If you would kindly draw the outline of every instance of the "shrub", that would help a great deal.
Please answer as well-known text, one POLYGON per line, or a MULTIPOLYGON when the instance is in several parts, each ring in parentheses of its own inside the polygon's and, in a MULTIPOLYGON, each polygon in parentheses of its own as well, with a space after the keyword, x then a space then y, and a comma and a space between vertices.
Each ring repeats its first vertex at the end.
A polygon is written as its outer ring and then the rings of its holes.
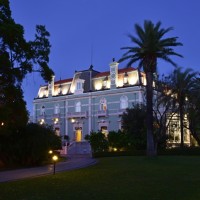
POLYGON ((90 135, 86 135, 85 138, 87 140, 88 140, 91 146, 93 152, 99 152, 108 151, 108 142, 104 134, 100 132, 91 132, 91 134, 90 135))
POLYGON ((0 140, 0 160, 5 163, 4 164, 8 165, 12 165, 31 166, 42 164, 42 162, 46 160, 48 157, 48 152, 50 149, 54 150, 62 148, 61 147, 61 141, 60 137, 56 136, 52 128, 48 126, 42 126, 37 124, 31 123, 26 126, 23 130, 15 132, 13 132, 9 134, 2 134, 0 140))

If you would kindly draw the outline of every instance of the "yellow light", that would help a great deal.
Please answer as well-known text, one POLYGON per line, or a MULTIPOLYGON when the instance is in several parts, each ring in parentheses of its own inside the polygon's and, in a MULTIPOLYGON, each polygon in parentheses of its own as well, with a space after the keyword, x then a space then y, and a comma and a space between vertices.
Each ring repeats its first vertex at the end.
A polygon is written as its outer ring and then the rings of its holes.
POLYGON ((73 124, 75 121, 75 119, 72 118, 71 121, 73 124))
POLYGON ((117 151, 117 148, 113 148, 114 151, 117 151))
POLYGON ((1 126, 4 126, 4 122, 3 123, 2 121, 1 126))
POLYGON ((52 159, 55 163, 58 159, 58 156, 54 155, 52 158, 52 159))
POLYGON ((54 120, 54 124, 57 124, 59 120, 60 119, 56 118, 54 120))
POLYGON ((49 154, 52 154, 54 152, 51 150, 49 150, 49 154))
POLYGON ((41 119, 40 122, 41 125, 44 124, 45 120, 44 122, 44 119, 41 119))
POLYGON ((102 83, 101 82, 97 82, 96 84, 95 82, 95 90, 100 90, 102 87, 102 83))

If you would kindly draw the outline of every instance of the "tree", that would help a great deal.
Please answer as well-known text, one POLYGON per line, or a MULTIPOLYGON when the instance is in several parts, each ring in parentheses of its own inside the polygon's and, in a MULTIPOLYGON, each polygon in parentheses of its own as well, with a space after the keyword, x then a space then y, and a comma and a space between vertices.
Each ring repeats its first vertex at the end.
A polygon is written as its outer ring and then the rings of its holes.
POLYGON ((1 0, 0 3, 0 67, 0 116, 4 116, 3 123, 7 122, 12 121, 13 127, 7 125, 13 129, 17 127, 19 121, 23 121, 26 125, 28 118, 28 113, 26 109, 26 104, 23 99, 23 91, 21 87, 22 82, 26 75, 33 72, 39 72, 45 81, 50 81, 54 72, 48 66, 50 50, 49 36, 50 36, 49 32, 46 30, 45 26, 37 25, 36 30, 35 39, 32 41, 27 41, 24 37, 24 29, 22 25, 16 23, 12 17, 10 8, 8 0, 1 0), (24 116, 20 120, 19 116, 24 116))
POLYGON ((0 134, 0 159, 5 165, 9 166, 13 165, 28 166, 32 166, 41 164, 48 159, 48 152, 51 148, 51 150, 56 150, 61 149, 61 138, 55 134, 55 132, 51 127, 47 126, 43 126, 36 124, 30 123, 32 124, 28 124, 19 131, 14 130, 8 133, 4 132, 5 133, 0 134))
MULTIPOLYGON (((195 94, 191 95, 195 88, 196 84, 196 79, 197 73, 192 70, 193 69, 188 68, 183 71, 181 67, 176 68, 169 77, 169 81, 168 84, 170 88, 171 92, 171 94, 173 97, 178 106, 178 110, 180 118, 180 122, 181 138, 181 147, 185 146, 184 145, 184 116, 186 113, 186 107, 189 102, 188 101, 190 96, 191 101, 193 96, 193 99, 195 94)), ((191 116, 191 112, 190 110, 190 114, 191 116)), ((197 95, 197 90, 196 93, 197 95)), ((194 99, 193 102, 194 104, 194 99)))
POLYGON ((200 117, 200 78, 196 78, 196 80, 194 80, 194 87, 191 91, 190 89, 190 94, 188 95, 188 99, 186 102, 186 108, 188 123, 189 126, 187 127, 190 131, 190 132, 193 137, 197 142, 200 147, 200 123, 199 125, 200 117))
POLYGON ((122 121, 123 131, 127 136, 128 143, 129 148, 136 149, 145 149, 146 143, 146 139, 145 135, 146 129, 146 107, 143 105, 136 105, 131 108, 127 108, 126 110, 127 111, 123 113, 122 117, 122 121))
POLYGON ((105 134, 104 134, 101 132, 91 132, 91 134, 90 135, 86 135, 85 138, 87 140, 88 140, 91 146, 92 150, 93 153, 100 152, 108 151, 108 142, 106 138, 105 134))
POLYGON ((156 155, 156 151, 154 143, 153 134, 153 104, 152 100, 153 96, 153 74, 157 72, 157 60, 160 59, 164 60, 170 63, 175 66, 177 65, 171 60, 170 56, 177 56, 182 57, 181 55, 175 52, 172 47, 179 46, 183 44, 177 41, 177 37, 164 38, 167 33, 173 29, 172 27, 166 28, 168 29, 161 28, 161 22, 154 24, 150 21, 146 20, 144 22, 144 28, 137 24, 135 24, 135 28, 137 37, 133 36, 129 34, 128 36, 135 45, 131 47, 124 47, 120 49, 127 50, 123 55, 119 62, 121 62, 125 60, 129 60, 127 66, 129 66, 133 63, 139 61, 138 69, 143 68, 146 75, 147 84, 146 87, 147 118, 147 155, 151 156, 156 155))

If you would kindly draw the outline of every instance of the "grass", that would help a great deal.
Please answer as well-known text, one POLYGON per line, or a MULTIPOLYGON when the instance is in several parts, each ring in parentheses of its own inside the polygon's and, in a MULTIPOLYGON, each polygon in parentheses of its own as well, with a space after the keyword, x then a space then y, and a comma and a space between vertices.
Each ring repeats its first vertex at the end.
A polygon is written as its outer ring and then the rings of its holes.
POLYGON ((119 157, 101 158, 97 165, 82 169, 60 173, 53 175, 5 183, 0 183, 0 200, 40 200, 38 199, 45 200, 67 199, 78 200, 78 199, 85 200, 151 200, 195 200, 200 199, 200 175, 199 171, 200 167, 200 157, 196 156, 160 156, 155 158, 130 156, 128 157, 119 157))

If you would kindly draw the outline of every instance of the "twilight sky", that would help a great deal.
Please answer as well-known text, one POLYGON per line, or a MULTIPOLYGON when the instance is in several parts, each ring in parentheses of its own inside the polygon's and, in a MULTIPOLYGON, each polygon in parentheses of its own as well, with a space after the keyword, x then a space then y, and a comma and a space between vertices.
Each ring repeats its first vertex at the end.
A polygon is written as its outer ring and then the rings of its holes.
MULTIPOLYGON (((134 24, 137 23, 143 25, 144 20, 151 20, 155 23, 161 20, 163 28, 174 27, 174 30, 170 32, 167 36, 178 36, 180 41, 185 46, 176 48, 175 51, 183 55, 185 58, 178 58, 174 57, 173 59, 179 66, 192 68, 199 71, 200 67, 200 43, 199 39, 200 35, 200 1, 198 0, 112 0, 36 0, 32 1, 22 0, 10 0, 10 4, 12 12, 12 16, 16 22, 24 26, 26 39, 29 40, 33 39, 35 32, 35 25, 39 24, 44 25, 51 34, 50 41, 52 45, 50 59, 50 66, 54 71, 56 76, 56 80, 70 78, 73 76, 75 70, 81 70, 88 69, 92 63, 96 71, 109 71, 109 64, 114 56, 118 60, 125 51, 119 49, 125 46, 131 46, 130 40, 126 35, 130 33, 134 35, 134 24)), ((32 114, 32 102, 38 91, 40 85, 44 85, 44 81, 40 78, 38 74, 31 74, 25 80, 23 86, 25 98, 28 109, 32 114)), ((173 70, 173 67, 164 62, 158 62, 158 72, 167 74, 173 70)), ((122 63, 118 66, 122 69, 126 63, 122 63)), ((133 67, 137 67, 135 64, 133 67)))

